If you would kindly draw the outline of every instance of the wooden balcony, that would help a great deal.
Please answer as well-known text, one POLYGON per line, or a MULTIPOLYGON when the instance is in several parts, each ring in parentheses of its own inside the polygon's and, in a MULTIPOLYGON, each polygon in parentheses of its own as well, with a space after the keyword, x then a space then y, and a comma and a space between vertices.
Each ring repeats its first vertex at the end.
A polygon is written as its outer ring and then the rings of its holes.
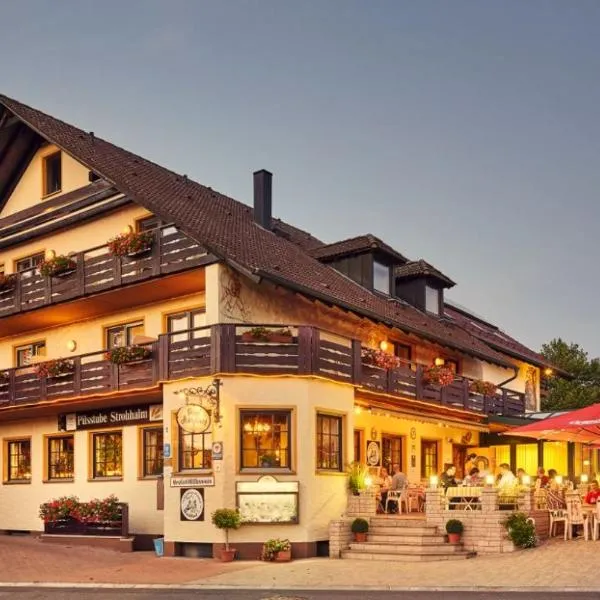
POLYGON ((155 231, 152 245, 149 251, 133 256, 118 257, 110 254, 108 247, 104 245, 76 253, 72 257, 76 263, 75 270, 59 277, 43 277, 36 268, 17 275, 14 288, 0 291, 0 319, 9 316, 94 295, 150 280, 162 276, 172 275, 205 265, 214 260, 199 244, 172 226, 167 226, 155 231))
POLYGON ((362 363, 360 342, 335 335, 310 326, 293 326, 289 337, 279 335, 260 340, 248 335, 249 326, 222 324, 162 335, 149 346, 151 357, 137 362, 118 366, 109 362, 102 351, 73 357, 73 371, 57 377, 38 377, 32 367, 9 369, 0 374, 0 407, 25 405, 38 402, 120 392, 125 393, 158 386, 159 382, 220 373, 239 373, 269 375, 313 375, 354 385, 364 390, 407 399, 414 399, 490 415, 517 415, 525 412, 524 394, 502 389, 493 396, 483 396, 469 392, 469 381, 458 376, 450 386, 442 387, 425 385, 421 366, 413 370, 408 367, 387 370, 362 363))

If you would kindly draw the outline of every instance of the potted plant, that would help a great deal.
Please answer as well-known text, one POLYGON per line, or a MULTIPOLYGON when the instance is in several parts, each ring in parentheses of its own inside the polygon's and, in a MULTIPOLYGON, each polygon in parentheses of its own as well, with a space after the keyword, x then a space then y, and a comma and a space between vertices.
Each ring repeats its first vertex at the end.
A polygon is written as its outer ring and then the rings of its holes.
POLYGON ((109 240, 107 244, 109 251, 112 255, 121 257, 124 256, 135 257, 143 254, 147 252, 152 248, 153 236, 152 232, 131 232, 129 233, 123 233, 109 240))
POLYGON ((426 385, 437 385, 444 387, 453 383, 454 379, 454 373, 450 368, 443 366, 437 366, 433 365, 423 370, 423 380, 426 385))
POLYGON ((263 468, 271 468, 280 466, 277 457, 271 453, 261 455, 260 460, 260 466, 263 468))
POLYGON ((135 345, 130 346, 120 346, 110 349, 105 355, 105 359, 114 364, 119 365, 141 361, 151 357, 151 350, 147 347, 135 345))
POLYGON ((497 390, 497 386, 491 382, 480 380, 474 380, 470 382, 469 387, 470 392, 486 396, 494 396, 497 390))
POLYGON ((507 531, 509 539, 518 547, 523 548, 531 548, 537 546, 537 539, 535 527, 533 520, 524 513, 516 512, 507 517, 503 523, 507 531))
POLYGON ((257 326, 242 334, 242 341, 247 342, 261 342, 290 343, 293 338, 292 331, 288 328, 283 328, 271 329, 261 326, 257 326))
POLYGON ((369 523, 366 519, 362 518, 355 518, 351 525, 351 530, 354 536, 354 541, 359 542, 367 542, 367 535, 369 528, 369 523))
POLYGON ((291 561, 291 542, 287 539, 274 538, 266 541, 263 545, 261 556, 261 559, 266 561, 287 562, 291 561))
POLYGON ((401 366, 400 358, 392 354, 378 349, 370 348, 361 348, 361 354, 362 362, 367 365, 385 369, 393 369, 401 366))
POLYGON ((40 274, 45 277, 63 277, 68 275, 75 271, 76 267, 76 261, 69 257, 64 255, 59 255, 52 258, 46 259, 40 263, 39 268, 40 274))
POLYGON ((72 360, 63 358, 55 359, 38 364, 35 368, 36 375, 40 378, 47 377, 59 377, 71 373, 74 369, 74 364, 72 360))
POLYGON ((17 282, 17 274, 8 274, 0 273, 0 292, 12 291, 15 287, 17 282))
POLYGON ((0 384, 8 382, 10 379, 10 371, 0 371, 0 384))
POLYGON ((368 470, 366 466, 361 464, 358 462, 352 462, 348 468, 348 486, 353 495, 359 495, 362 490, 366 489, 366 478, 368 474, 368 470))
POLYGON ((464 530, 464 527, 461 521, 457 519, 449 519, 446 524, 446 531, 448 535, 448 539, 449 543, 456 544, 460 543, 461 537, 464 530))
POLYGON ((229 544, 229 529, 238 529, 241 524, 241 518, 239 512, 234 509, 222 508, 224 509, 219 509, 212 513, 212 522, 216 527, 225 531, 225 549, 221 549, 221 558, 222 562, 232 562, 235 556, 236 549, 230 549, 229 544))

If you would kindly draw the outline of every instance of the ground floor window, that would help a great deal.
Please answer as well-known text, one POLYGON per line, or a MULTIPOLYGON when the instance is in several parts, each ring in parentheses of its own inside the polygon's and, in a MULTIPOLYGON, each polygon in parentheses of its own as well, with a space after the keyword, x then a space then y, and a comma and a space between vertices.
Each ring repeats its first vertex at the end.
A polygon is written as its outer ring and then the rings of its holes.
POLYGON ((25 440, 14 440, 8 441, 6 445, 7 472, 6 481, 31 481, 31 441, 27 439, 25 440))
POLYGON ((212 465, 212 433, 188 433, 179 428, 179 466, 181 470, 210 469, 212 465))
POLYGON ((48 458, 47 471, 48 480, 74 479, 74 437, 71 435, 68 436, 56 437, 48 438, 47 442, 48 446, 47 454, 48 458))
POLYGON ((110 432, 96 433, 92 434, 92 478, 99 478, 122 477, 122 432, 110 432))
POLYGON ((438 472, 438 442, 429 440, 421 440, 421 474, 422 478, 429 479, 432 475, 436 475, 438 472))
POLYGON ((162 427, 142 428, 142 453, 143 461, 142 476, 147 477, 161 475, 163 471, 163 431, 162 427))
POLYGON ((322 414, 317 414, 317 468, 323 470, 342 471, 342 417, 322 414))
POLYGON ((241 456, 241 468, 291 468, 291 411, 248 411, 244 410, 240 412, 241 456))
POLYGON ((398 464, 402 470, 403 467, 402 437, 384 435, 382 438, 382 458, 383 466, 387 469, 390 474, 393 474, 393 466, 398 464))

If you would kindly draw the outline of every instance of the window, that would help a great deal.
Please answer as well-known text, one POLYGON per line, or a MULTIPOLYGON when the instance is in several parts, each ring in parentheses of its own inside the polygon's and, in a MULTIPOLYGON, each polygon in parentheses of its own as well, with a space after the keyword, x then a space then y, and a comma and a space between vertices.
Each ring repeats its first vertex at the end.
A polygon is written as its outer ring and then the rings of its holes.
POLYGON ((291 411, 241 411, 240 415, 241 419, 241 468, 282 468, 291 469, 291 446, 290 433, 291 411))
POLYGON ((342 417, 319 414, 317 416, 317 468, 325 470, 341 471, 342 467, 342 417))
POLYGON ((426 311, 432 313, 439 314, 439 308, 440 290, 427 285, 425 287, 425 305, 426 311))
POLYGON ((402 470, 403 466, 403 442, 402 437, 383 435, 382 438, 382 466, 386 467, 389 473, 393 473, 393 465, 398 464, 402 470))
POLYGON ((445 367, 449 368, 452 372, 455 375, 459 373, 459 363, 457 360, 453 359, 445 359, 444 364, 445 367))
POLYGON ((428 479, 433 475, 437 475, 438 471, 438 441, 421 440, 421 477, 428 479))
POLYGON ((47 476, 48 480, 74 479, 74 437, 70 435, 68 436, 56 437, 48 438, 48 453, 47 476))
POLYGON ((139 219, 136 223, 137 232, 152 231, 164 227, 162 234, 164 236, 169 235, 176 232, 177 230, 175 226, 166 227, 167 224, 158 217, 153 215, 145 218, 139 219))
POLYGON ((9 441, 6 446, 6 453, 8 464, 6 481, 31 481, 31 443, 28 438, 27 440, 17 440, 9 441))
POLYGON ((354 430, 354 454, 353 460, 356 462, 361 462, 362 434, 361 430, 354 430))
POLYGON ((59 151, 43 158, 43 196, 45 196, 61 191, 61 152, 59 151))
POLYGON ((197 309, 178 313, 167 316, 167 333, 182 332, 187 332, 170 336, 171 341, 175 342, 188 340, 201 332, 196 332, 186 331, 204 325, 205 321, 205 313, 204 309, 197 309))
POLYGON ((15 261, 15 272, 20 273, 22 277, 28 277, 34 275, 34 269, 44 261, 45 255, 44 251, 27 257, 25 257, 15 261))
POLYGON ((394 355, 402 360, 402 366, 409 367, 412 359, 412 347, 409 345, 396 342, 393 342, 394 355))
POLYGON ((135 321, 137 322, 128 323, 106 328, 106 349, 109 350, 113 348, 132 345, 135 335, 144 335, 144 325, 143 321, 135 321))
POLYGON ((188 433, 179 428, 179 466, 180 470, 210 469, 212 466, 212 433, 188 433))
POLYGON ((390 294, 390 285, 391 281, 390 272, 390 267, 374 260, 373 265, 373 287, 375 290, 388 295, 390 294))
POLYGON ((31 365, 33 357, 46 356, 46 350, 45 341, 38 341, 26 345, 15 347, 15 361, 16 367, 22 367, 31 365))
POLYGON ((163 431, 162 427, 154 427, 152 428, 146 428, 142 429, 142 451, 143 461, 142 476, 145 477, 157 476, 163 474, 163 431))
POLYGON ((99 478, 118 478, 122 477, 122 433, 120 432, 110 432, 96 433, 92 434, 92 476, 94 479, 99 478))

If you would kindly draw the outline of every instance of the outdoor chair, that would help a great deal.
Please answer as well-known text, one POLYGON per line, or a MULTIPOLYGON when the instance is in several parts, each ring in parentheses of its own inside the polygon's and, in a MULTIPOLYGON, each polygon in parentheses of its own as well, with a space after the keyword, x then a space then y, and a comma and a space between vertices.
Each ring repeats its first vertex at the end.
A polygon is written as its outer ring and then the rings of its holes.
POLYGON ((387 496, 385 506, 385 512, 388 513, 388 505, 390 501, 397 503, 399 513, 402 513, 402 505, 404 504, 407 513, 409 510, 409 502, 407 490, 389 490, 387 496))
POLYGON ((600 503, 597 503, 593 515, 591 515, 591 523, 590 523, 592 534, 592 538, 595 542, 600 536, 600 503))
POLYGON ((573 535, 572 531, 574 526, 582 525, 584 532, 584 539, 589 540, 589 520, 588 515, 583 512, 581 498, 577 496, 568 496, 566 500, 567 510, 567 523, 565 527, 565 531, 564 540, 572 539, 573 535))
POLYGON ((558 508, 560 509, 548 509, 550 519, 549 534, 551 538, 555 535, 555 531, 554 524, 562 522, 565 530, 565 534, 566 536, 567 524, 568 519, 566 509, 558 508))

